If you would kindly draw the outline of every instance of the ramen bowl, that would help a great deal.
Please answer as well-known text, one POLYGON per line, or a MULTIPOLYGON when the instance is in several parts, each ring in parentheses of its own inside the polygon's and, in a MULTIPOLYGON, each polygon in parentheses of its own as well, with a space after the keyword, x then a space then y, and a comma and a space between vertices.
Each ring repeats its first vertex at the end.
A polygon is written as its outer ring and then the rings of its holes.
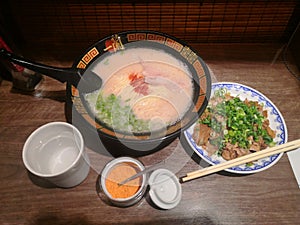
POLYGON ((91 74, 99 76, 102 81, 102 86, 93 92, 83 93, 79 91, 78 87, 68 84, 67 89, 67 118, 74 124, 81 128, 81 132, 94 140, 86 141, 88 145, 94 143, 99 144, 115 156, 130 155, 144 155, 159 150, 171 142, 196 121, 203 112, 207 105, 211 89, 211 80, 209 71, 205 63, 192 48, 180 40, 167 34, 151 31, 126 31, 103 39, 90 48, 74 63, 73 67, 84 71, 85 76, 91 74))

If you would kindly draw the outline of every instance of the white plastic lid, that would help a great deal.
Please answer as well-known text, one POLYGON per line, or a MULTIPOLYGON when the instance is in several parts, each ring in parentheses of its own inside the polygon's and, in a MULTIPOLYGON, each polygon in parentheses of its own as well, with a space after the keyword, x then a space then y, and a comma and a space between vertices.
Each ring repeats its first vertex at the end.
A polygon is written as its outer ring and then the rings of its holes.
POLYGON ((153 172, 150 177, 148 182, 149 182, 150 189, 149 193, 150 197, 154 204, 163 209, 169 209, 173 208, 178 205, 181 199, 182 193, 181 186, 176 176, 170 171, 166 169, 158 169, 153 172))

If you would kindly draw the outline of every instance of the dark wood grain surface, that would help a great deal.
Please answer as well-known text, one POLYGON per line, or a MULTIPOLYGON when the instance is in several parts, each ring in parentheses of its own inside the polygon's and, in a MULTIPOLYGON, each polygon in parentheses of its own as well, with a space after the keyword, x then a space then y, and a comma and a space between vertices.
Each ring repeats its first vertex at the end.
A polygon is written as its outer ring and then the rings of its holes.
MULTIPOLYGON (((286 154, 280 160, 277 164, 267 170, 253 175, 239 176, 226 173, 218 173, 182 184, 182 200, 176 208, 169 210, 161 210, 154 207, 148 200, 147 195, 137 204, 128 208, 120 208, 109 206, 99 198, 96 188, 96 182, 101 169, 112 157, 108 155, 98 153, 91 149, 86 149, 91 159, 91 170, 86 180, 79 186, 69 189, 56 188, 44 186, 28 174, 22 162, 22 147, 29 134, 43 124, 53 121, 66 121, 65 111, 66 91, 65 85, 45 76, 43 83, 32 93, 22 93, 13 89, 10 81, 2 81, 0 88, 0 190, 1 195, 0 214, 0 224, 24 224, 28 225, 49 224, 81 224, 85 225, 108 224, 197 224, 214 225, 284 224, 299 225, 300 217, 300 192, 286 154)), ((300 138, 300 82, 289 72, 280 56, 281 45, 220 45, 198 45, 198 52, 208 65, 213 73, 214 81, 228 81, 241 83, 253 87, 267 96, 278 108, 281 112, 288 128, 289 141, 300 138)), ((181 141, 177 139, 159 152, 138 158, 147 166, 166 158, 172 158, 174 163, 173 168, 179 178, 189 172, 205 166, 181 141)), ((70 66, 72 62, 59 62, 43 60, 47 64, 70 66)))

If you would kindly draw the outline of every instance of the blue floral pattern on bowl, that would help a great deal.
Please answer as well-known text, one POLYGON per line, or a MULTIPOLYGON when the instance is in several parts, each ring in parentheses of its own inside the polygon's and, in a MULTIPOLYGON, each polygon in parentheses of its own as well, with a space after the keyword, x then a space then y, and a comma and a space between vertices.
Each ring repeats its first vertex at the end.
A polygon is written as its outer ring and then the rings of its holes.
MULTIPOLYGON (((263 105, 268 112, 268 118, 270 122, 270 127, 276 131, 276 136, 274 140, 278 145, 281 144, 286 143, 288 139, 287 128, 283 117, 280 112, 277 108, 268 98, 258 91, 252 88, 242 84, 227 82, 221 82, 212 84, 212 97, 216 90, 223 88, 227 90, 233 96, 237 96, 243 100, 245 99, 257 101, 263 105)), ((278 162, 281 157, 282 157, 283 153, 264 158, 254 162, 252 165, 248 165, 244 164, 227 169, 226 171, 234 173, 243 174, 247 174, 259 172, 271 167, 278 162)), ((195 124, 193 125, 184 132, 184 136, 187 141, 194 151, 196 153, 204 160, 209 164, 213 165, 221 163, 226 161, 222 157, 215 154, 211 156, 208 156, 207 152, 200 146, 196 144, 192 137, 195 124)))

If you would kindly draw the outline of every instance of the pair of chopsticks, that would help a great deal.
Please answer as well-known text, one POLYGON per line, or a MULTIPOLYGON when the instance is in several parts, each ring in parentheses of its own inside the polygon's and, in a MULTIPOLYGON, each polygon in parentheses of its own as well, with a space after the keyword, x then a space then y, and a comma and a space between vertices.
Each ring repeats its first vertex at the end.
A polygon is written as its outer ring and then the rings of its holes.
POLYGON ((181 182, 185 182, 194 179, 207 175, 217 172, 236 166, 254 161, 263 158, 273 155, 292 150, 300 147, 300 139, 299 139, 279 145, 260 151, 243 156, 215 165, 202 169, 188 173, 183 177, 181 177, 181 182))

